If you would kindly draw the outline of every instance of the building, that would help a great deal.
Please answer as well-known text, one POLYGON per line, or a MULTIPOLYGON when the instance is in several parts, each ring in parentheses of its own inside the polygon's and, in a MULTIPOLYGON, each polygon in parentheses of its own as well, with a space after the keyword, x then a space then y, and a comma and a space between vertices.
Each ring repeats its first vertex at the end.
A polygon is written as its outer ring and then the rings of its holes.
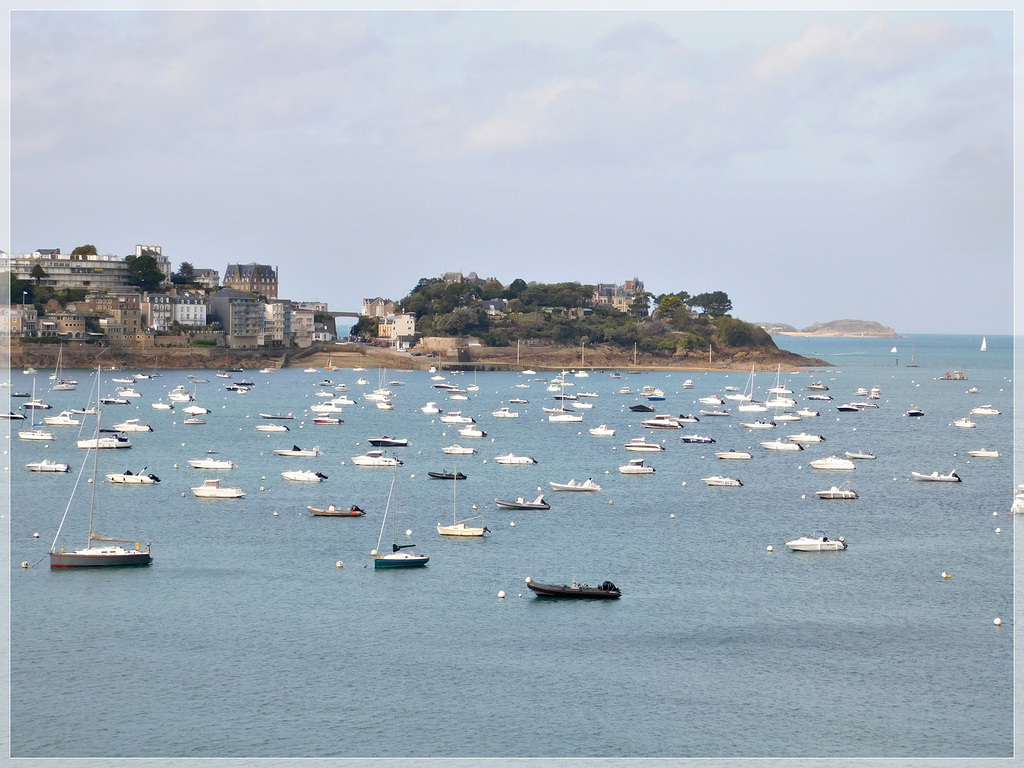
POLYGON ((174 321, 174 303, 172 297, 167 294, 159 294, 145 293, 140 304, 143 327, 151 331, 160 332, 170 331, 174 321))
POLYGON ((194 269, 193 273, 194 277, 194 283, 199 286, 209 291, 217 291, 220 287, 220 274, 218 270, 210 269, 194 269))
POLYGON ((278 272, 277 268, 255 263, 248 264, 229 264, 225 273, 223 283, 224 287, 233 289, 270 299, 276 299, 278 295, 278 272))
POLYGON ((635 276, 633 280, 628 280, 620 285, 599 283, 595 288, 593 299, 594 303, 609 305, 614 309, 624 312, 630 313, 636 293, 644 292, 644 284, 635 276))
POLYGON ((312 344, 315 327, 315 314, 312 310, 293 308, 291 312, 291 336, 293 344, 301 348, 307 348, 312 344))
POLYGON ((292 309, 289 303, 284 301, 273 301, 264 304, 264 321, 263 346, 278 347, 283 346, 290 341, 291 333, 291 319, 292 309))
POLYGON ((262 345, 265 320, 264 303, 249 293, 230 288, 224 288, 209 297, 209 312, 211 317, 220 323, 228 346, 237 348, 244 347, 256 347, 262 345))
POLYGON ((379 297, 374 298, 363 298, 362 316, 374 318, 382 318, 394 313, 395 306, 393 301, 379 297))
POLYGON ((378 338, 387 341, 390 345, 399 349, 408 349, 415 340, 415 315, 403 313, 390 315, 382 319, 378 328, 378 338))
POLYGON ((179 291, 172 306, 173 310, 173 321, 184 327, 205 327, 207 323, 207 297, 190 291, 179 291))
POLYGON ((170 282, 173 271, 170 260, 162 254, 162 247, 153 245, 144 245, 136 244, 136 257, 147 255, 152 257, 156 262, 158 267, 164 275, 164 282, 170 282))
POLYGON ((14 279, 33 281, 32 271, 38 265, 45 273, 38 284, 57 289, 71 288, 110 289, 128 286, 130 276, 128 265, 121 257, 111 254, 64 255, 57 249, 40 249, 15 257, 5 254, 0 261, 0 271, 9 271, 14 279))

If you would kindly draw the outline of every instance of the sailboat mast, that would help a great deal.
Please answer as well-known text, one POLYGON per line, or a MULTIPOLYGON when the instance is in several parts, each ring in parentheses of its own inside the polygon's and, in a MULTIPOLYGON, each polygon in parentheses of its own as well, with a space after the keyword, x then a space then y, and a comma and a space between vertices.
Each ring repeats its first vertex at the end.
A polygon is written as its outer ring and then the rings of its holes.
POLYGON ((86 543, 86 547, 91 547, 93 532, 94 515, 98 469, 98 462, 101 418, 102 408, 99 402, 99 398, 98 394, 100 390, 101 369, 98 366, 97 373, 97 413, 95 429, 95 436, 94 463, 90 507, 88 538, 86 543))

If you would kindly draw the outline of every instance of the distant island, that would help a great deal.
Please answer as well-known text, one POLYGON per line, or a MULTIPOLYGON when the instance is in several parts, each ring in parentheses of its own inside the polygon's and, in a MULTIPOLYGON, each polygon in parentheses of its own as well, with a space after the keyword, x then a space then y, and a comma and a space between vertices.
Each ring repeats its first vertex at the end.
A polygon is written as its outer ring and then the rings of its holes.
POLYGON ((780 323, 758 323, 758 325, 771 335, 797 336, 836 337, 878 337, 883 338, 900 336, 894 329, 874 321, 850 319, 841 319, 820 323, 815 323, 803 329, 798 329, 791 325, 780 323))

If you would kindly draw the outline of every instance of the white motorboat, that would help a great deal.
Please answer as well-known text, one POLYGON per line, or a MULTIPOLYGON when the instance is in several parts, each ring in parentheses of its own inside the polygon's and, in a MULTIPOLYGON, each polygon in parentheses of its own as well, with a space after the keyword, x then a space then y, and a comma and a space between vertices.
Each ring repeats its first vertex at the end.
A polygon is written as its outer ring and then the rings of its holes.
POLYGON ((273 455, 292 457, 316 457, 322 455, 322 451, 318 445, 310 449, 301 449, 296 444, 290 449, 273 449, 273 455))
POLYGON ((692 444, 712 444, 716 442, 716 440, 709 436, 699 435, 693 434, 695 435, 682 435, 680 439, 683 443, 692 444))
POLYGON ((235 462, 224 459, 217 459, 209 454, 205 457, 200 459, 189 459, 187 463, 192 467, 196 469, 211 470, 225 470, 234 469, 238 466, 235 462))
POLYGON ((511 453, 507 454, 501 455, 495 457, 494 461, 499 464, 508 465, 529 465, 537 463, 536 459, 528 456, 521 456, 511 453))
POLYGON ((624 446, 626 450, 637 452, 658 452, 666 450, 662 444, 647 442, 645 437, 640 437, 629 440, 624 446))
POLYGON ((630 459, 626 465, 618 467, 620 474, 637 475, 655 474, 655 468, 651 466, 645 465, 644 460, 639 457, 634 459, 630 459))
POLYGON ((963 418, 957 419, 953 422, 953 426, 960 428, 976 428, 976 423, 968 418, 964 416, 963 418))
POLYGON ((509 500, 495 499, 496 506, 509 509, 530 509, 545 510, 550 509, 550 504, 544 500, 543 493, 533 501, 527 501, 522 495, 515 500, 509 500))
POLYGON ((752 454, 746 451, 738 451, 734 449, 731 449, 727 451, 716 452, 716 458, 723 460, 749 460, 752 458, 752 454))
POLYGON ((512 411, 507 407, 504 406, 495 411, 492 412, 492 416, 496 418, 518 418, 520 413, 512 411))
POLYGON ((556 413, 552 413, 548 415, 548 421, 554 423, 578 423, 583 421, 583 415, 573 412, 561 411, 556 413))
POLYGON ((274 433, 291 431, 287 425, 271 423, 269 424, 259 424, 254 427, 255 431, 274 433))
POLYGON ((989 404, 973 408, 970 412, 973 415, 999 415, 1000 411, 994 408, 989 404))
POLYGON ((742 413, 760 413, 767 412, 769 409, 767 405, 756 401, 746 401, 737 406, 737 410, 742 413))
POLYGON ((141 420, 137 418, 133 418, 117 424, 113 424, 113 428, 123 432, 139 433, 152 432, 153 430, 150 425, 141 423, 141 420))
POLYGON ((459 434, 463 437, 470 438, 481 438, 486 436, 487 432, 472 424, 470 424, 458 430, 459 434))
POLYGON ((680 429, 681 425, 677 420, 672 417, 665 415, 659 415, 652 418, 643 420, 641 423, 642 426, 649 429, 680 429))
POLYGON ((77 426, 81 425, 81 420, 74 417, 74 415, 69 411, 63 411, 58 415, 44 418, 44 423, 49 426, 77 426))
POLYGON ((404 463, 396 457, 387 455, 381 450, 369 450, 363 455, 352 457, 351 461, 355 466, 376 468, 383 467, 395 467, 404 463))
POLYGON ((588 430, 589 434, 593 436, 604 437, 610 437, 615 435, 616 430, 608 427, 604 424, 602 424, 597 427, 592 428, 588 430))
POLYGON ((699 403, 707 405, 718 406, 724 404, 724 400, 716 395, 710 395, 698 399, 699 403))
POLYGON ((441 416, 439 420, 443 423, 450 424, 470 424, 475 423, 474 417, 464 416, 461 411, 449 411, 449 412, 441 416))
POLYGON ((961 478, 956 474, 955 469, 946 474, 941 474, 936 471, 928 474, 912 471, 911 474, 914 479, 919 481, 940 482, 953 482, 957 483, 962 482, 961 478))
POLYGON ((105 433, 97 437, 77 440, 77 447, 85 449, 116 449, 131 448, 132 444, 128 438, 122 434, 115 434, 105 433))
POLYGON ((222 487, 220 484, 220 479, 207 479, 201 486, 190 488, 191 492, 198 498, 211 499, 226 499, 243 498, 245 495, 240 487, 222 487))
POLYGON ((20 439, 31 441, 52 441, 56 438, 53 432, 36 427, 35 428, 24 430, 19 430, 18 435, 20 439))
POLYGON ((820 412, 813 410, 809 408, 801 408, 795 412, 802 418, 811 418, 820 416, 820 412))
POLYGON ((1001 457, 1001 453, 997 450, 983 449, 974 450, 968 451, 968 455, 977 458, 997 458, 1001 457))
POLYGON ((803 446, 795 442, 787 442, 786 440, 779 439, 771 441, 764 441, 760 443, 761 447, 768 450, 781 451, 799 451, 803 450, 803 446))
POLYGON ((828 391, 828 387, 820 381, 815 381, 817 382, 813 382, 806 387, 807 390, 816 391, 828 391))
MULTIPOLYGON (((129 400, 121 397, 107 396, 99 398, 99 403, 106 405, 129 405, 129 400)), ((25 407, 30 407, 26 405, 25 407)))
POLYGON ((191 416, 199 416, 209 414, 210 410, 204 407, 196 405, 194 403, 184 407, 181 411, 191 416))
POLYGON ((578 483, 573 479, 566 483, 561 483, 550 481, 549 486, 556 491, 585 492, 596 492, 602 490, 601 486, 592 480, 592 478, 589 478, 585 481, 578 483))
POLYGON ((828 395, 820 394, 814 395, 808 395, 806 399, 810 401, 832 401, 833 397, 828 395))
POLYGON ((182 424, 185 425, 203 425, 207 423, 205 419, 195 416, 191 416, 183 419, 182 424))
POLYGON ((876 458, 875 454, 869 452, 857 451, 848 451, 844 453, 848 459, 857 460, 872 460, 876 458))
POLYGON ((710 476, 708 477, 701 478, 706 485, 716 487, 735 487, 742 486, 742 482, 737 479, 725 476, 710 476))
POLYGON ((834 470, 847 471, 856 469, 854 462, 849 459, 836 456, 833 455, 822 459, 815 460, 810 462, 810 467, 821 470, 834 470))
POLYGON ((110 473, 106 475, 106 480, 113 484, 140 485, 151 485, 160 482, 160 479, 155 475, 151 473, 146 473, 144 468, 141 473, 132 473, 129 469, 122 473, 110 473))
POLYGON ((821 499, 838 500, 853 500, 858 498, 858 494, 853 490, 849 488, 841 488, 833 486, 829 489, 816 491, 816 495, 821 499))
POLYGON ((65 473, 71 471, 71 466, 66 463, 52 461, 47 459, 41 461, 28 463, 25 465, 30 471, 39 472, 65 473))
POLYGON ((903 414, 908 417, 919 417, 924 416, 924 411, 918 407, 913 405, 903 414))
POLYGON ((116 390, 118 396, 122 398, 127 398, 132 399, 137 398, 141 398, 141 394, 139 393, 131 387, 117 387, 116 390))
POLYGON ((777 427, 774 421, 757 420, 750 422, 741 422, 741 425, 749 429, 771 429, 777 427))
POLYGON ((475 449, 471 447, 463 447, 457 444, 450 446, 442 447, 442 452, 449 455, 469 455, 475 453, 475 449))
POLYGON ((160 401, 151 403, 151 408, 158 410, 174 410, 174 405, 170 403, 167 403, 160 401))
POLYGON ((436 415, 441 413, 442 411, 437 405, 435 401, 430 401, 420 409, 422 413, 429 415, 436 415))
POLYGON ((343 413, 343 408, 332 400, 328 401, 322 402, 310 406, 309 410, 313 413, 321 415, 326 414, 343 413))
POLYGON ((194 397, 190 391, 182 385, 178 385, 168 393, 168 400, 175 402, 190 402, 194 400, 194 397))
POLYGON ((785 542, 786 546, 791 550, 796 551, 808 552, 829 551, 842 551, 848 547, 843 536, 835 540, 831 540, 826 536, 822 535, 817 537, 805 536, 800 538, 785 542))
POLYGON ((320 472, 309 470, 288 470, 281 472, 283 478, 290 481, 305 482, 321 482, 327 479, 327 476, 320 472))
POLYGON ((819 443, 825 441, 825 438, 819 434, 809 434, 805 432, 802 432, 798 434, 788 436, 789 440, 795 443, 819 443))
POLYGON ((715 409, 709 410, 705 409, 701 409, 698 411, 701 416, 712 417, 729 417, 732 413, 727 409, 715 409))
POLYGON ((322 415, 314 418, 313 423, 317 425, 336 425, 342 423, 342 420, 336 417, 322 415))

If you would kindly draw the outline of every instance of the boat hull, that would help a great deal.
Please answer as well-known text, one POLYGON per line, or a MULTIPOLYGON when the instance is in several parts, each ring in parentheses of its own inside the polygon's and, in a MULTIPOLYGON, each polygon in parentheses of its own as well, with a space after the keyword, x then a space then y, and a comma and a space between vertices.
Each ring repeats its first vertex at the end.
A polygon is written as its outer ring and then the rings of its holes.
POLYGON ((526 585, 539 597, 565 598, 572 599, 618 599, 621 595, 621 591, 613 585, 609 588, 583 586, 575 584, 571 585, 550 585, 529 580, 526 585))
POLYGON ((54 552, 50 554, 50 568, 57 568, 132 566, 145 566, 152 564, 152 557, 149 548, 145 551, 136 551, 126 550, 120 547, 99 547, 75 552, 54 552))
POLYGON ((374 558, 374 569, 389 569, 400 568, 421 567, 426 565, 429 560, 429 556, 419 555, 414 555, 403 553, 395 553, 387 555, 381 556, 374 558))

